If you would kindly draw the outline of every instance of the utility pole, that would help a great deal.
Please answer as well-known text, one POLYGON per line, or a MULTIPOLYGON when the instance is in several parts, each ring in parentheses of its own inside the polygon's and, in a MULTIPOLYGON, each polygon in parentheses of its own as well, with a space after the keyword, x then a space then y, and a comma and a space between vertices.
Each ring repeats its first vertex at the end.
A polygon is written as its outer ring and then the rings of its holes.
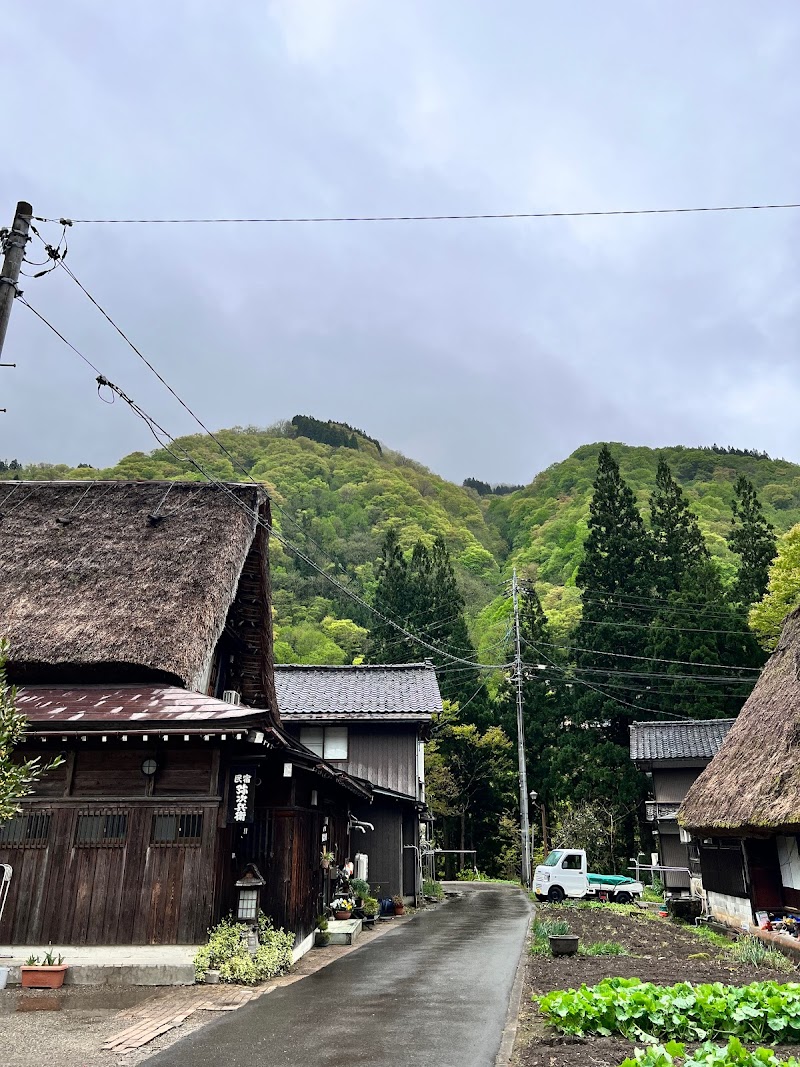
POLYGON ((18 202, 16 209, 15 216, 10 230, 2 233, 0 242, 4 256, 2 268, 0 272, 0 355, 1 355, 14 300, 18 293, 18 281, 28 239, 28 234, 33 208, 26 202, 18 202))
POLYGON ((515 668, 517 688, 517 736, 518 748, 521 837, 522 881, 526 888, 530 888, 531 868, 530 837, 524 727, 523 704, 523 682, 517 573, 514 567, 512 579, 512 591, 515 638, 515 668))

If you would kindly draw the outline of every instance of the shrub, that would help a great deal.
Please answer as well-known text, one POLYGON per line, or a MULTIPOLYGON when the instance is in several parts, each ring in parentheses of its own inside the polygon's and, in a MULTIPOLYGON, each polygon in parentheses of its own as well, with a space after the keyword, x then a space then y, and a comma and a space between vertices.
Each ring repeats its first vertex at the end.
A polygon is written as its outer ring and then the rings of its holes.
POLYGON ((259 948, 251 958, 247 945, 248 924, 235 922, 230 916, 210 930, 207 944, 201 947, 195 955, 194 962, 196 980, 201 981, 208 969, 219 969, 221 981, 229 983, 254 984, 283 973, 291 967, 295 937, 293 933, 273 928, 270 920, 262 914, 258 922, 259 948))
POLYGON ((444 891, 440 883, 435 880, 425 879, 423 883, 423 895, 427 897, 433 897, 440 901, 444 899, 444 891))
POLYGON ((366 918, 373 918, 377 916, 379 908, 379 900, 375 897, 367 896, 363 898, 363 908, 366 918))
POLYGON ((370 893, 370 887, 369 883, 362 879, 355 878, 350 880, 350 887, 355 896, 366 900, 370 893))

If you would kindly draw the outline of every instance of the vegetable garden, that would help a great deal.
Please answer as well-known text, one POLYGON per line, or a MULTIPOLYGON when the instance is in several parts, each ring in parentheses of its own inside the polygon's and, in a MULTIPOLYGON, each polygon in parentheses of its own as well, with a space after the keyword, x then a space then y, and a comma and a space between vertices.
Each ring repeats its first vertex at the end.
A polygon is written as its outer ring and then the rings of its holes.
POLYGON ((514 1062, 519 1067, 754 1067, 758 1065, 800 1067, 800 974, 784 956, 736 950, 729 940, 659 918, 655 912, 587 904, 538 907, 526 969, 526 992, 514 1062), (556 960, 543 947, 543 935, 565 923, 581 938, 580 955, 556 960), (614 955, 607 951, 608 944, 616 946, 614 955))

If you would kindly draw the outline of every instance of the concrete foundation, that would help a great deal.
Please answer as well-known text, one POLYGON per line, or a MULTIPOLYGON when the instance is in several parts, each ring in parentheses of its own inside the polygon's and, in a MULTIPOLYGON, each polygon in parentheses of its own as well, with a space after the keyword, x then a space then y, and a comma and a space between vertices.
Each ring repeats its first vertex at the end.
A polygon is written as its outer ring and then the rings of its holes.
MULTIPOLYGON (((199 946, 55 946, 51 951, 62 954, 68 967, 64 985, 120 985, 161 986, 192 985, 195 981, 193 958, 199 946)), ((0 966, 8 966, 10 970, 8 985, 20 985, 20 968, 31 955, 42 957, 47 950, 39 946, 0 946, 0 966)))

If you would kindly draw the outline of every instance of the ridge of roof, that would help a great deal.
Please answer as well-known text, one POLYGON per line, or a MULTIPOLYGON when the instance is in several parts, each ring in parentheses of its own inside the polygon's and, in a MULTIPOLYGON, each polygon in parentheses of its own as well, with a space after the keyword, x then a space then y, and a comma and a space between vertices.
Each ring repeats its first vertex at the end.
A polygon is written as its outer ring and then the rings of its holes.
POLYGON ((338 672, 378 671, 436 670, 432 662, 415 662, 417 663, 393 664, 355 664, 335 665, 275 664, 275 671, 310 672, 338 672))

